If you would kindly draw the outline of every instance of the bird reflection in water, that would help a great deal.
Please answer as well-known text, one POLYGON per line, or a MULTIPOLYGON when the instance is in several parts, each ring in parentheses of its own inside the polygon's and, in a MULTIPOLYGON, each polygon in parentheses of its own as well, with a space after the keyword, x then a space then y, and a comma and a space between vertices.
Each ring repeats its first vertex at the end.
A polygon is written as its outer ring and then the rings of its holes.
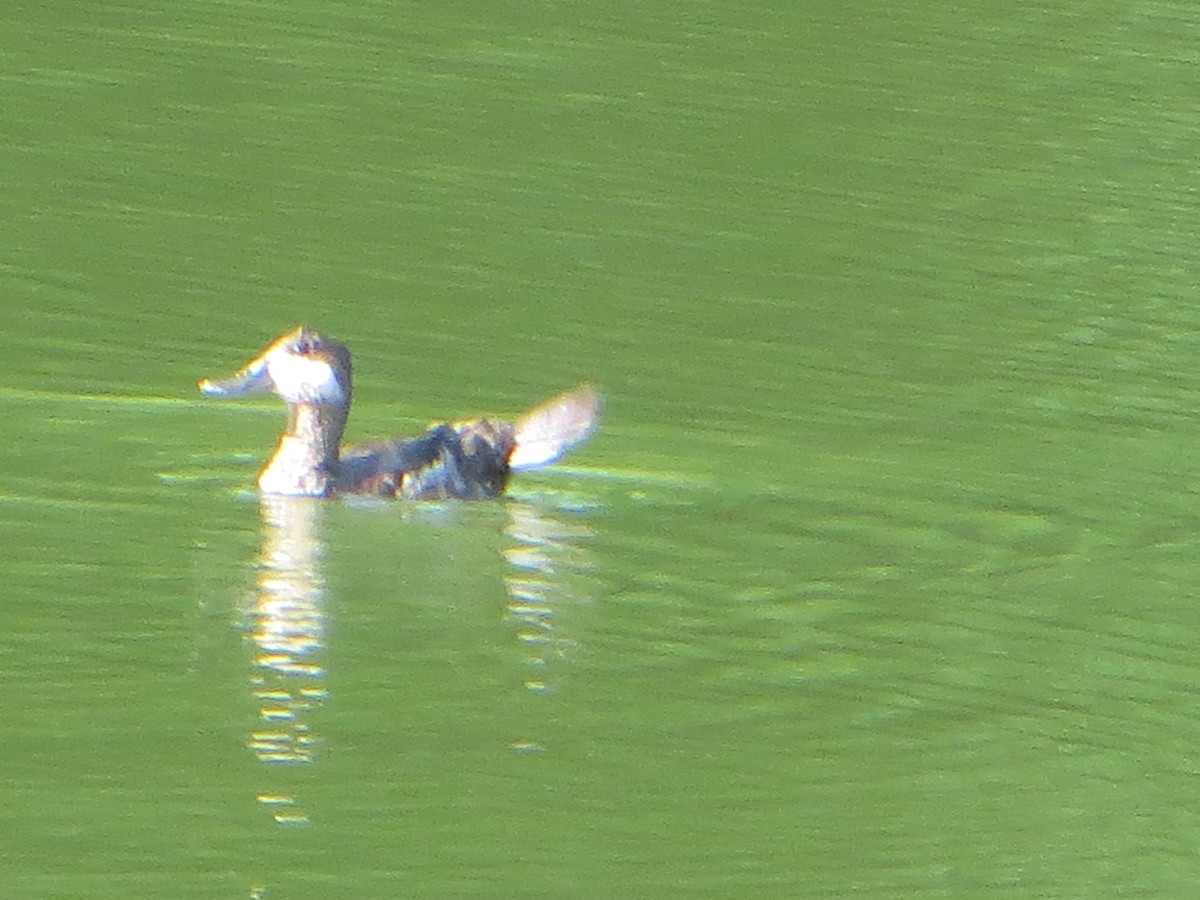
MULTIPOLYGON (((507 612, 515 627, 515 636, 524 649, 527 672, 523 686, 532 694, 552 694, 558 669, 575 648, 577 639, 564 625, 560 613, 564 605, 584 599, 578 577, 566 578, 567 574, 577 575, 592 568, 583 542, 591 536, 591 529, 581 522, 543 514, 530 505, 510 504, 511 519, 505 533, 513 543, 503 552, 511 570, 504 580, 509 599, 507 612)), ((509 745, 516 752, 538 752, 545 749, 540 741, 530 736, 518 736, 509 745)))
MULTIPOLYGON (((259 724, 250 736, 249 745, 260 762, 275 765, 308 764, 313 759, 314 735, 308 718, 327 696, 322 658, 325 647, 324 575, 321 568, 320 505, 304 498, 261 497, 264 537, 258 567, 256 596, 248 611, 246 625, 254 650, 251 684, 259 713, 259 724)), ((307 824, 308 818, 288 792, 275 790, 260 792, 256 797, 280 825, 307 824)))
MULTIPOLYGON (((245 626, 252 646, 251 687, 259 718, 247 744, 272 775, 273 784, 257 793, 257 801, 281 825, 305 825, 311 820, 299 801, 286 785, 283 769, 313 763, 318 736, 311 720, 328 695, 325 679, 327 661, 323 521, 327 504, 307 498, 262 496, 261 501, 263 534, 254 595, 245 613, 245 626)), ((552 694, 557 673, 579 640, 563 626, 559 613, 564 604, 588 599, 576 575, 591 568, 584 543, 592 532, 575 514, 563 514, 551 507, 508 500, 504 505, 508 512, 505 587, 508 594, 507 616, 524 655, 528 673, 523 684, 530 695, 552 694)), ((537 735, 513 734, 507 745, 513 752, 528 753, 546 749, 537 735)))

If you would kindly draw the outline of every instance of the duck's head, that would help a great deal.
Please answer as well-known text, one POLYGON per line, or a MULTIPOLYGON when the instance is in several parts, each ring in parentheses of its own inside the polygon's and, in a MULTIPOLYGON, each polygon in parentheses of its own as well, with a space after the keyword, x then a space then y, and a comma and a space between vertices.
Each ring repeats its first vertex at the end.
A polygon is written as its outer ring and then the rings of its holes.
POLYGON ((333 339, 324 337, 304 325, 276 339, 258 356, 230 378, 218 381, 204 379, 197 384, 201 392, 208 396, 221 398, 238 397, 253 393, 274 392, 290 405, 349 406, 351 392, 351 357, 345 345, 333 339))

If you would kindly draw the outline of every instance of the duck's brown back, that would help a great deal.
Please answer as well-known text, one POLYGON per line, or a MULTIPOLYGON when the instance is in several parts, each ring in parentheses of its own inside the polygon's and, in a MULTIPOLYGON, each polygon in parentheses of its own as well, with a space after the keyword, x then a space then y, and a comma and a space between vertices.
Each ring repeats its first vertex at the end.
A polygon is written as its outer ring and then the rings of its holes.
POLYGON ((334 492, 368 494, 418 500, 443 499, 491 499, 503 493, 509 477, 509 461, 514 445, 512 425, 479 419, 459 423, 438 425, 416 438, 381 442, 347 449, 340 459, 334 492))
POLYGON ((507 424, 482 419, 453 424, 442 437, 439 455, 432 463, 410 471, 403 476, 397 495, 406 499, 491 499, 502 494, 507 484, 510 469, 508 461, 513 449, 513 427, 507 424))

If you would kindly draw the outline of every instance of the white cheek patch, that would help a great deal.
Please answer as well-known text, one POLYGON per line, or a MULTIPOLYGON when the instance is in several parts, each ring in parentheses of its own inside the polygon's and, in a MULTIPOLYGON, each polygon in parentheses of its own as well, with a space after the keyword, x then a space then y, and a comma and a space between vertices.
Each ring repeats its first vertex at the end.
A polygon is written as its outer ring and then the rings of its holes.
POLYGON ((268 360, 269 373, 278 394, 287 402, 332 403, 346 403, 344 390, 332 367, 323 360, 282 353, 268 360))

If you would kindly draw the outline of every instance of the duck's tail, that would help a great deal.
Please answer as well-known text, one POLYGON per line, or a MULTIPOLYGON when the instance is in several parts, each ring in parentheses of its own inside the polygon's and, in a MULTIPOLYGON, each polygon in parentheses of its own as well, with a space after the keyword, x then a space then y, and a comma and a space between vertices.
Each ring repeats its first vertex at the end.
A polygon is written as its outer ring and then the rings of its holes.
POLYGON ((583 384, 567 392, 547 400, 524 413, 515 424, 515 447, 509 459, 509 467, 514 470, 530 469, 554 463, 573 447, 587 439, 596 427, 601 407, 600 394, 591 384, 583 384))

